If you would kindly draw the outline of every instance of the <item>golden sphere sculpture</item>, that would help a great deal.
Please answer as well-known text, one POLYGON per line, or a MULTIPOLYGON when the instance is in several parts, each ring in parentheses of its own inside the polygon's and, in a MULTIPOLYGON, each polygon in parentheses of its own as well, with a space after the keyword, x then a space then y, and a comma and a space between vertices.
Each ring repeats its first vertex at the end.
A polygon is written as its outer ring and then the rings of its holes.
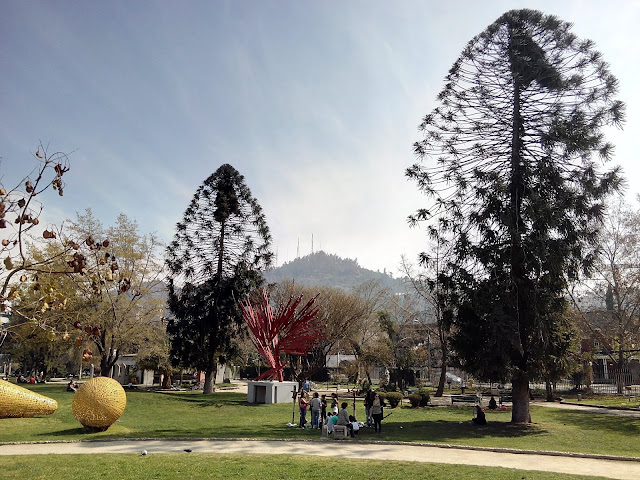
POLYGON ((121 384, 112 378, 104 377, 96 377, 81 385, 73 396, 72 408, 75 418, 86 428, 93 431, 103 431, 108 429, 123 413, 126 405, 126 394, 121 384))
POLYGON ((36 393, 30 390, 0 379, 0 418, 17 418, 32 417, 42 415, 48 415, 54 413, 57 409, 58 405, 56 400, 50 398, 36 393))

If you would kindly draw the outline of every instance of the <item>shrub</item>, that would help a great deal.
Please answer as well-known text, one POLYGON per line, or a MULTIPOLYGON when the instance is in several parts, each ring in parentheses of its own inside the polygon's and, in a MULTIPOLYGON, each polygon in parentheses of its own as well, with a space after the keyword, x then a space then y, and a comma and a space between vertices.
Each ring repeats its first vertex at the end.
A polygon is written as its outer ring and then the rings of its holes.
POLYGON ((429 404, 430 398, 430 389, 426 388, 420 388, 417 393, 421 397, 420 406, 426 406, 429 404))
POLYGON ((361 383, 361 387, 360 390, 365 393, 372 389, 371 383, 366 379, 363 379, 361 383))
POLYGON ((400 403, 403 397, 402 393, 396 392, 387 392, 384 396, 384 400, 388 401, 391 408, 393 408, 397 407, 400 403))
POLYGON ((409 394, 408 399, 412 408, 416 408, 420 406, 422 406, 422 396, 418 393, 414 393, 410 395, 409 394))

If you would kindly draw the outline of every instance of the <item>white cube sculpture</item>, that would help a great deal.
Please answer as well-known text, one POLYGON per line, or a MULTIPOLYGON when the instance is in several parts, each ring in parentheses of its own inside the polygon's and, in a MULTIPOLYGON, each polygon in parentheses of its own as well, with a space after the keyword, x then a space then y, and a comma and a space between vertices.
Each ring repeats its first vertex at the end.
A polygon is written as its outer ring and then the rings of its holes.
POLYGON ((260 404, 285 403, 293 403, 293 389, 298 387, 298 383, 294 381, 286 381, 282 382, 276 381, 254 381, 252 380, 248 382, 247 403, 260 404))

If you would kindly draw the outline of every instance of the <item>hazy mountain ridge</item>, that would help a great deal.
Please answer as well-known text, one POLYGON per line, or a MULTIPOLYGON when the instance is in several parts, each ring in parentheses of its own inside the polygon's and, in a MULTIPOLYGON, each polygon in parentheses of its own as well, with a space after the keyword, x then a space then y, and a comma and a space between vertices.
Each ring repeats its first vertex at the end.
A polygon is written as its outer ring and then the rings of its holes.
POLYGON ((395 279, 385 272, 373 271, 359 266, 357 260, 349 259, 344 259, 334 254, 328 254, 322 250, 306 256, 297 258, 265 273, 265 277, 269 283, 276 283, 289 280, 307 286, 328 286, 348 291, 370 280, 376 280, 394 292, 405 292, 405 287, 402 279, 395 279))

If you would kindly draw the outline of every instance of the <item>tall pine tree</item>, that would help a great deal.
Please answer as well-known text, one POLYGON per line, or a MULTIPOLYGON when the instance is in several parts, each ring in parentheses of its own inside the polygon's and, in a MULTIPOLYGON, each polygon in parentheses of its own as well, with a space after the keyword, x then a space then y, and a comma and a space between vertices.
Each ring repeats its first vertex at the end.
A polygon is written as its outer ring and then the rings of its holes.
POLYGON ((214 391, 214 378, 219 358, 234 352, 233 338, 243 320, 238 301, 263 282, 261 273, 272 262, 272 254, 269 249, 271 238, 262 209, 244 182, 244 177, 230 165, 224 164, 204 181, 194 195, 167 250, 167 264, 169 271, 169 305, 172 315, 167 326, 174 358, 183 364, 205 372, 204 394, 214 391))
POLYGON ((546 351, 559 355, 558 347, 564 343, 556 334, 555 321, 565 310, 565 290, 568 279, 591 270, 596 249, 597 230, 604 214, 603 198, 621 185, 618 168, 602 172, 599 165, 611 158, 613 146, 605 141, 602 128, 623 123, 624 104, 615 99, 618 83, 590 40, 579 40, 571 31, 571 24, 533 10, 509 10, 469 43, 447 74, 445 87, 438 96, 439 105, 419 125, 425 138, 414 145, 418 161, 406 173, 433 202, 410 217, 411 222, 430 221, 430 234, 449 245, 454 256, 440 274, 439 289, 448 294, 455 334, 451 343, 466 370, 485 380, 511 379, 513 390, 512 423, 530 422, 528 382, 542 373, 546 351))

